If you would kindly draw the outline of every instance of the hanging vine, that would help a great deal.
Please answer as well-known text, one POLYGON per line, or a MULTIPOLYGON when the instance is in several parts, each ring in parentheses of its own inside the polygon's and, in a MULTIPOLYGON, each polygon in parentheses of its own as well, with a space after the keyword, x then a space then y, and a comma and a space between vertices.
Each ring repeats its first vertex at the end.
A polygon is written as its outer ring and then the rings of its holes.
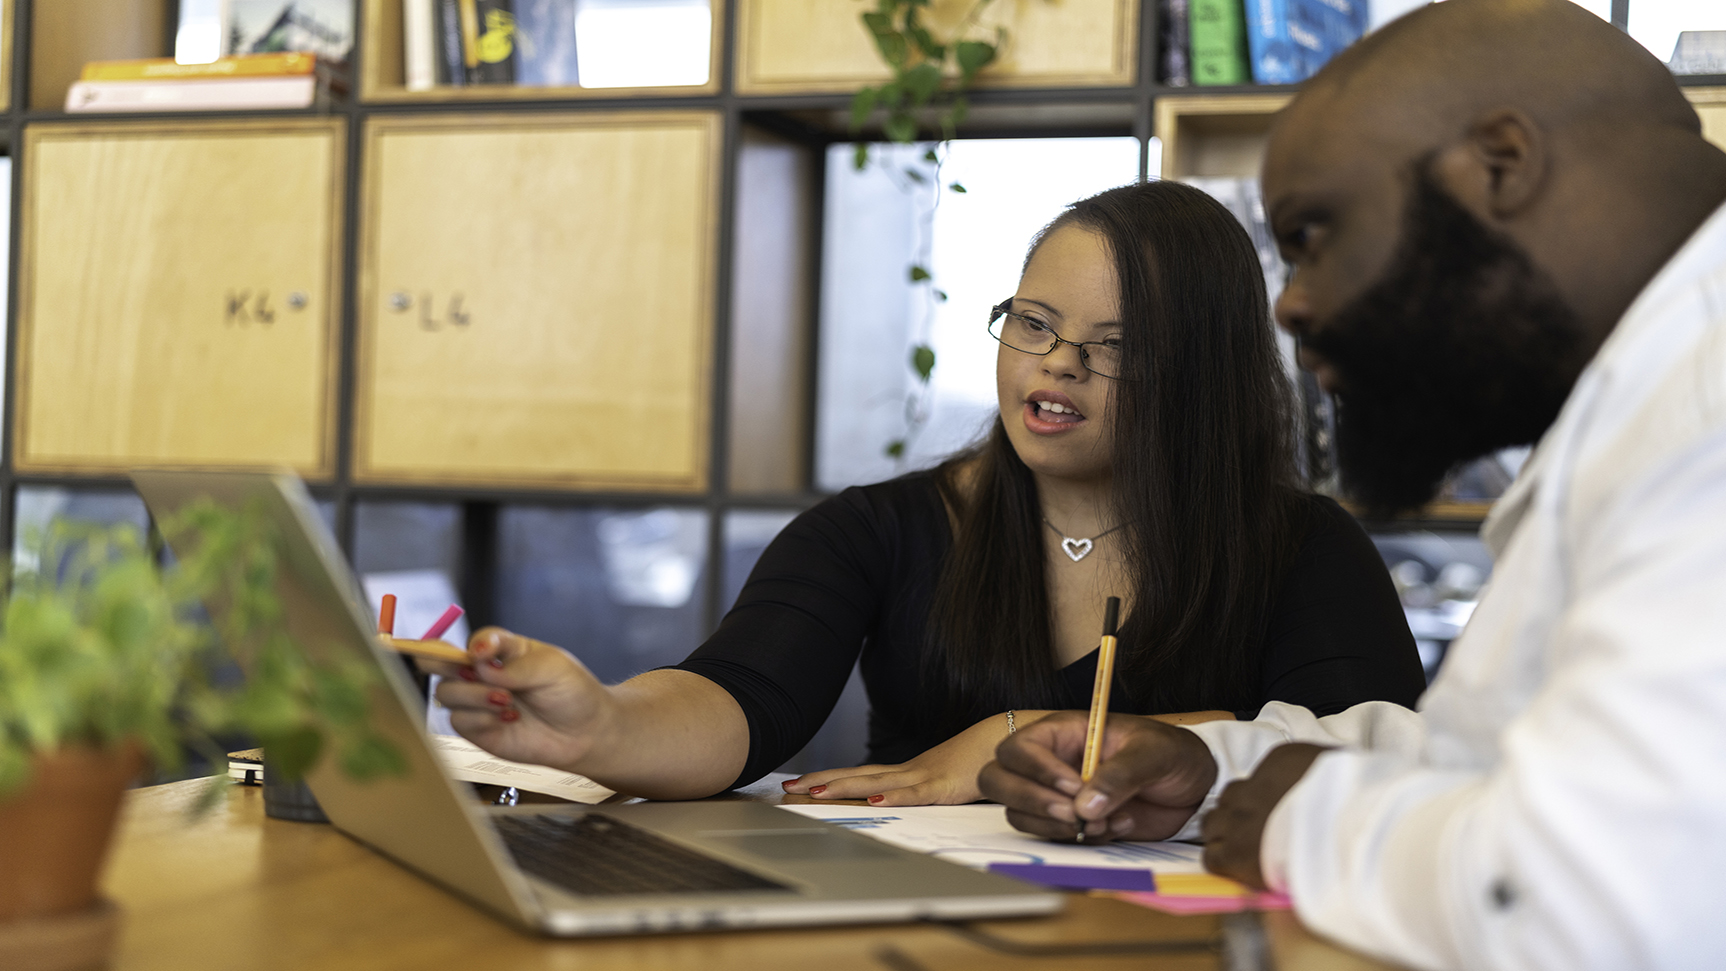
MULTIPOLYGON (((911 183, 936 185, 934 201, 923 217, 917 250, 907 269, 908 282, 923 287, 927 302, 917 341, 912 345, 909 363, 917 382, 905 401, 905 434, 885 445, 885 454, 901 462, 929 416, 928 405, 935 353, 926 336, 935 305, 947 296, 936 286, 929 262, 934 217, 941 198, 941 171, 948 144, 969 111, 968 93, 978 73, 995 60, 1006 39, 1006 30, 997 27, 991 41, 975 39, 980 15, 991 0, 976 0, 947 39, 936 36, 924 19, 934 0, 878 0, 876 8, 860 17, 892 77, 881 85, 862 88, 852 98, 850 123, 852 134, 858 133, 875 113, 883 113, 882 130, 889 143, 910 144, 918 140, 920 117, 933 110, 939 143, 926 151, 921 159, 933 167, 927 172, 908 165, 901 172, 911 183)), ((854 167, 861 172, 870 164, 869 144, 859 139, 854 145, 854 167)), ((967 191, 959 182, 952 182, 945 189, 959 194, 967 191)))

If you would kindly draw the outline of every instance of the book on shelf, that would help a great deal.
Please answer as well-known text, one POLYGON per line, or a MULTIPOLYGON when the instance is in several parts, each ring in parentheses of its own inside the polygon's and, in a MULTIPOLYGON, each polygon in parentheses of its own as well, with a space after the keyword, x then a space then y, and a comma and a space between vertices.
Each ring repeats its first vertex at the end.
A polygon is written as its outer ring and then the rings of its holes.
POLYGON ((1293 84, 1303 81, 1319 70, 1337 53, 1359 39, 1366 30, 1369 14, 1367 0, 1244 0, 1252 78, 1258 84, 1293 84))
POLYGON ((190 60, 203 60, 210 57, 281 52, 305 52, 332 63, 345 62, 353 42, 355 0, 216 0, 212 3, 179 3, 175 53, 190 60))
POLYGON ((579 81, 575 24, 576 0, 515 0, 516 38, 516 83, 525 86, 577 86, 579 81))
POLYGON ((404 86, 411 91, 431 89, 439 83, 436 41, 436 0, 402 0, 404 86))
POLYGON ((89 62, 68 90, 64 109, 69 112, 104 112, 287 108, 304 108, 327 103, 333 95, 346 90, 345 73, 313 55, 298 51, 219 58, 209 63, 181 64, 168 58, 89 62))
POLYGON ((1190 43, 1189 34, 1189 0, 1163 0, 1160 23, 1161 31, 1159 57, 1159 73, 1164 84, 1173 87, 1189 86, 1192 80, 1189 56, 1190 43))
POLYGON ((436 85, 515 84, 529 86, 574 86, 578 84, 575 18, 577 0, 404 0, 403 34, 404 84, 410 90, 424 90, 436 85))
POLYGON ((1242 0, 1189 0, 1189 32, 1191 51, 1190 68, 1195 85, 1231 85, 1249 83, 1250 75, 1247 65, 1246 42, 1242 0))

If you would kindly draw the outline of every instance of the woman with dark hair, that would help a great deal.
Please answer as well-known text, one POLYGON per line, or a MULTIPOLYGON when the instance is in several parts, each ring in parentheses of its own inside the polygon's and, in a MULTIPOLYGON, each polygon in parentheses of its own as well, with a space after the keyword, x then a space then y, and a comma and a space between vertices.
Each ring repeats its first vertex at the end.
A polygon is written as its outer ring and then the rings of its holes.
POLYGON ((1054 710, 1088 707, 1106 598, 1119 595, 1124 608, 1112 709, 1177 723, 1252 716, 1269 700, 1297 703, 1325 715, 1371 699, 1413 705, 1425 682, 1393 585, 1368 537, 1335 502, 1299 491, 1294 474, 1292 397, 1272 333, 1260 267, 1247 235, 1227 210, 1202 192, 1174 182, 1153 182, 1114 189, 1074 204, 1033 240, 1017 293, 991 311, 1000 413, 984 442, 933 470, 843 492, 799 516, 768 547, 720 629, 682 664, 605 687, 565 652, 494 628, 472 638, 473 668, 421 663, 448 676, 437 692, 458 731, 498 755, 577 771, 613 788, 656 798, 694 798, 753 781, 793 756, 824 723, 858 658, 871 703, 869 751, 876 764, 811 773, 785 787, 818 798, 866 798, 880 806, 977 800, 976 775, 1008 733, 1054 710))

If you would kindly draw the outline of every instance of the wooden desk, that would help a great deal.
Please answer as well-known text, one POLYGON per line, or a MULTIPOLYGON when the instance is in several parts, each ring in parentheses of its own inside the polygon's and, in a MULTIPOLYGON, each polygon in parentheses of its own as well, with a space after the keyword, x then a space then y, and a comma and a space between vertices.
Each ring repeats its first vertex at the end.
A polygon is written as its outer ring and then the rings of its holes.
MULTIPOLYGON (((819 966, 825 971, 1016 971, 1020 969, 1209 971, 1220 966, 1216 952, 1031 959, 998 954, 937 926, 885 925, 827 929, 727 932, 558 941, 524 933, 379 856, 326 825, 285 822, 263 817, 261 788, 234 787, 216 811, 193 823, 184 815, 202 783, 201 779, 130 792, 105 881, 107 894, 123 909, 124 924, 113 971, 240 969, 251 971, 417 971, 440 968, 654 971, 685 968, 713 971, 819 966)), ((1216 917, 1173 917, 1109 899, 1075 895, 1064 914, 1049 918, 987 922, 977 925, 1003 938, 1029 943, 1216 939, 1220 930, 1216 917)), ((1383 969, 1310 936, 1288 914, 1269 914, 1265 923, 1279 971, 1383 969)))

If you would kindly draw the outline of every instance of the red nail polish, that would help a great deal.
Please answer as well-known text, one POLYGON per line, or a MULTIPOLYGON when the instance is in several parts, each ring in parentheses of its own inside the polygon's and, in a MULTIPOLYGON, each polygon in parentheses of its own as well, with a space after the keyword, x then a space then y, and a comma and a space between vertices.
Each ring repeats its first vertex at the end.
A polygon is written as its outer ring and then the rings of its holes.
POLYGON ((478 674, 470 667, 463 667, 458 672, 459 677, 468 681, 478 681, 478 674))
POLYGON ((490 704, 501 707, 510 704, 509 694, 501 690, 494 690, 487 695, 487 699, 490 704))
POLYGON ((801 780, 797 779, 783 781, 781 787, 788 790, 796 785, 801 780))
POLYGON ((827 789, 827 786, 823 785, 819 786, 813 787, 809 790, 809 796, 817 795, 823 792, 827 789))
POLYGON ((878 804, 886 798, 881 794, 869 796, 867 801, 871 804, 878 804))
POLYGON ((512 722, 517 721, 520 717, 520 713, 518 709, 510 708, 502 711, 499 715, 500 720, 506 722, 512 722))

